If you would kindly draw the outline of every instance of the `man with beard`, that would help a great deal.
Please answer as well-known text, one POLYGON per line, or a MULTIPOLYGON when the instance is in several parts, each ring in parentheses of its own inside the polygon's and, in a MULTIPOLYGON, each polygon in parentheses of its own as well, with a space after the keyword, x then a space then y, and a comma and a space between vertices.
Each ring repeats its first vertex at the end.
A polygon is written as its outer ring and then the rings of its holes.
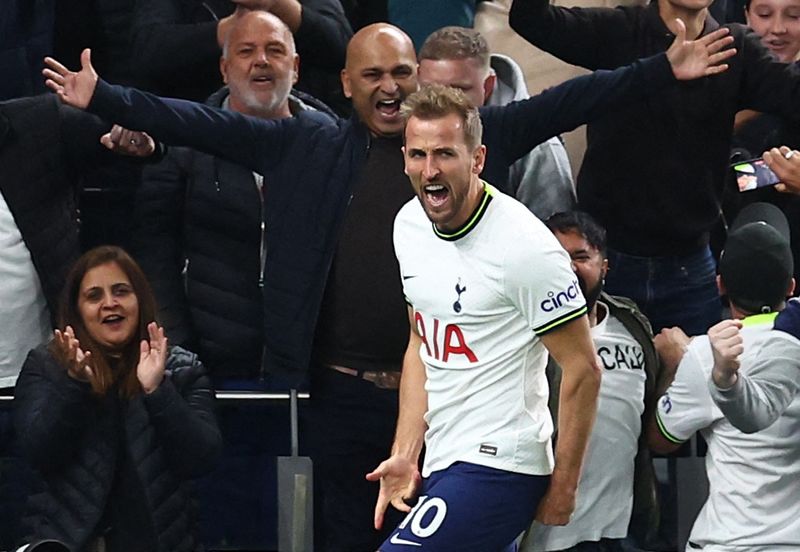
MULTIPOLYGON (((612 552, 621 549, 621 540, 628 535, 628 526, 644 532, 657 530, 656 504, 638 501, 634 512, 634 497, 650 497, 655 484, 648 448, 641 437, 643 416, 656 388, 659 366, 649 322, 630 299, 604 294, 603 285, 608 266, 606 255, 606 231, 590 216, 582 211, 554 214, 545 222, 572 259, 572 266, 587 302, 591 335, 603 368, 596 421, 589 443, 584 468, 579 485, 575 512, 567 526, 555 527, 534 523, 523 542, 522 551, 585 550, 579 546, 595 545, 594 549, 612 552)), ((551 411, 555 419, 558 412, 560 369, 552 359, 548 366, 551 411)), ((643 539, 648 535, 636 535, 643 539)))
MULTIPOLYGON (((186 347, 198 353, 208 368, 216 389, 264 391, 265 383, 260 381, 264 344, 262 283, 267 249, 273 245, 262 222, 267 205, 266 189, 276 183, 241 165, 186 147, 173 147, 161 163, 144 171, 142 184, 137 194, 133 248, 152 285, 159 304, 159 317, 172 343, 186 347)), ((205 104, 266 120, 282 120, 328 110, 321 102, 292 88, 298 78, 299 59, 291 31, 281 19, 266 11, 250 11, 238 16, 226 37, 219 68, 226 86, 214 93, 205 104)), ((220 411, 219 419, 227 444, 217 473, 204 480, 201 519, 206 542, 250 543, 267 541, 269 533, 267 498, 274 481, 267 467, 274 452, 274 437, 269 426, 251 421, 268 417, 272 409, 264 405, 243 407, 230 405, 220 411)))

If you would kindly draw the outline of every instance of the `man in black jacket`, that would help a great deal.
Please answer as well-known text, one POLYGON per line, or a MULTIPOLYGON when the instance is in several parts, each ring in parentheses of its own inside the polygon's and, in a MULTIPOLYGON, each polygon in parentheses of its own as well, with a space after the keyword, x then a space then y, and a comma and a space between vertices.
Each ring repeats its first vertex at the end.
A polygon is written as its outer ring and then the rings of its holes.
MULTIPOLYGON (((66 102, 99 113, 123 114, 170 143, 187 144, 234 160, 263 175, 269 187, 264 220, 270 241, 265 263, 263 295, 265 367, 298 383, 306 376, 313 349, 312 388, 319 448, 326 456, 314 458, 323 494, 324 525, 330 540, 314 543, 323 550, 373 550, 382 537, 371 529, 377 486, 365 488, 364 475, 388 454, 395 423, 399 371, 407 341, 406 309, 391 244, 392 220, 401 206, 413 196, 403 172, 400 135, 404 124, 398 110, 403 99, 417 88, 416 59, 410 38, 395 27, 380 23, 360 30, 350 42, 342 82, 345 95, 351 97, 357 116, 331 124, 325 116, 314 114, 268 121, 110 86, 98 78, 85 51, 80 73, 74 73, 50 59, 49 84, 66 102)), ((616 105, 639 100, 649 92, 675 80, 723 71, 725 66, 716 66, 730 54, 718 51, 728 43, 716 33, 696 43, 679 38, 668 54, 635 63, 632 67, 578 78, 525 101, 481 110, 488 153, 483 175, 503 189, 510 165, 536 145, 616 105)))
MULTIPOLYGON (((187 147, 174 147, 160 164, 146 168, 137 196, 135 217, 134 250, 152 285, 159 304, 159 316, 171 341, 197 352, 209 370, 216 389, 264 390, 262 353, 264 348, 262 290, 266 257, 274 239, 262 224, 271 186, 280 185, 240 165, 187 147)), ((270 425, 252 422, 270 416, 272 410, 264 406, 242 407, 231 405, 220 410, 219 417, 227 445, 216 474, 202 484, 201 518, 205 542, 230 544, 267 543, 271 520, 262 514, 272 510, 263 503, 273 483, 267 478, 269 461, 276 447, 270 425)), ((299 61, 291 31, 279 18, 267 12, 255 11, 239 16, 225 41, 220 67, 226 86, 212 95, 206 103, 212 106, 265 119, 285 119, 309 110, 329 111, 325 104, 291 88, 298 78, 299 61)))
MULTIPOLYGON (((797 104, 800 97, 800 70, 774 61, 754 33, 734 23, 729 26, 738 54, 730 59, 730 68, 726 73, 678 85, 590 123, 586 155, 578 179, 579 208, 592 214, 608 230, 610 268, 606 290, 635 299, 656 329, 679 324, 688 334, 701 334, 720 318, 720 305, 715 284, 715 267, 708 245, 710 231, 720 220, 720 205, 735 113, 744 108, 775 113, 794 121, 800 120, 797 104)), ((657 0, 646 6, 589 9, 556 7, 545 0, 515 0, 510 11, 510 25, 530 42, 565 61, 593 70, 620 67, 640 57, 664 51, 684 24, 688 38, 700 37, 720 27, 708 13, 709 0, 657 0)))

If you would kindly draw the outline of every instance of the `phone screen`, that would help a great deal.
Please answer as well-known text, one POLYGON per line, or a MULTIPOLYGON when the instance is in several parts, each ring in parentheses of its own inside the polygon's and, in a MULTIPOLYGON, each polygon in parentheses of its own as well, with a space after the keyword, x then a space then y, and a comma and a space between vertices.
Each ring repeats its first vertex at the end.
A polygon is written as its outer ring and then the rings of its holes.
POLYGON ((765 163, 761 158, 745 161, 733 165, 739 190, 741 192, 748 191, 777 184, 779 180, 775 174, 765 163))

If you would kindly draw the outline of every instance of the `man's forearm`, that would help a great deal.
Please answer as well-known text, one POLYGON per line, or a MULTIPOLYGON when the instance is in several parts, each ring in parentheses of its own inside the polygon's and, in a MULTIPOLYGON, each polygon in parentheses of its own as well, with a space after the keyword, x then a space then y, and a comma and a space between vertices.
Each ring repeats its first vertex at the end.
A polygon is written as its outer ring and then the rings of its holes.
POLYGON ((740 430, 746 433, 752 433, 768 427, 777 420, 800 392, 800 342, 791 337, 775 332, 760 350, 759 357, 746 373, 740 374, 732 386, 726 390, 718 387, 713 380, 709 380, 709 390, 714 401, 729 421, 740 430))

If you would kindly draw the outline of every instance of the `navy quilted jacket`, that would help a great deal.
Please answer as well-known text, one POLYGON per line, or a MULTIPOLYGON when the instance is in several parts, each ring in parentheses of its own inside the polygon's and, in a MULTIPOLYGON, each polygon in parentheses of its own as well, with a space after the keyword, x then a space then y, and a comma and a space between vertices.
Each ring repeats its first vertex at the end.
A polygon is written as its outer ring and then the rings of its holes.
POLYGON ((167 375, 158 389, 149 395, 140 395, 127 402, 109 396, 100 398, 92 394, 88 385, 70 378, 44 345, 30 352, 16 386, 14 420, 22 452, 42 476, 45 489, 29 498, 25 522, 28 538, 51 538, 63 541, 74 551, 83 550, 97 535, 98 527, 108 506, 131 497, 113 496, 111 492, 128 473, 118 471, 124 453, 133 474, 123 487, 136 490, 146 508, 131 509, 138 517, 130 521, 140 530, 138 542, 126 542, 111 552, 145 551, 174 552, 199 550, 201 546, 195 535, 185 482, 210 470, 221 450, 222 441, 213 410, 214 395, 204 369, 194 354, 176 347, 171 350, 167 363, 167 375))

